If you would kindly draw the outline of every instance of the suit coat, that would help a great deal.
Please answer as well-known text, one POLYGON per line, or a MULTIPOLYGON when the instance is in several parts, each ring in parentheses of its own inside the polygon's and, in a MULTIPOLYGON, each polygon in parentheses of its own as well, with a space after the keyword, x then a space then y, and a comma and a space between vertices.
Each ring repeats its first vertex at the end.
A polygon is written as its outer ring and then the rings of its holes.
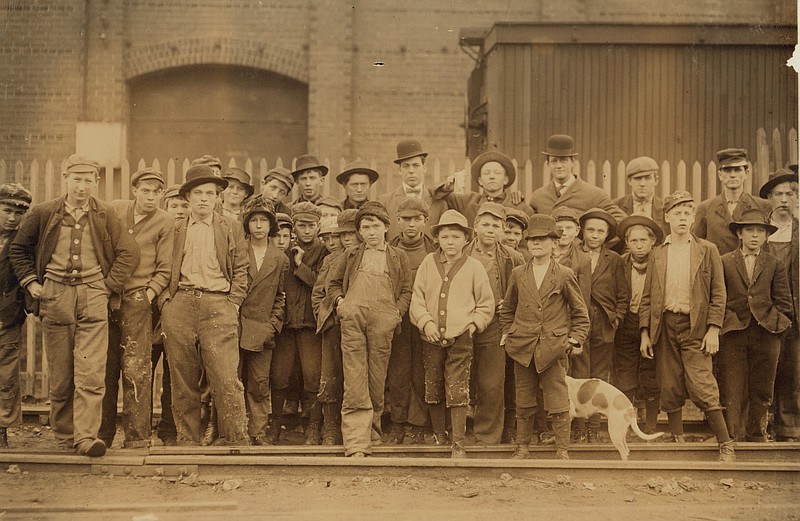
POLYGON ((783 332, 791 325, 792 303, 787 274, 784 264, 781 260, 765 251, 761 251, 757 257, 754 265, 752 281, 748 278, 744 259, 741 249, 737 249, 721 257, 724 269, 727 297, 722 334, 747 328, 753 318, 766 330, 775 334, 783 332))
MULTIPOLYGON (((235 220, 213 212, 212 217, 212 228, 214 232, 214 241, 217 259, 223 275, 230 284, 228 300, 240 307, 246 295, 248 266, 249 266, 247 242, 244 237, 241 223, 235 220)), ((178 225, 175 236, 175 244, 173 250, 174 258, 169 288, 158 298, 160 307, 177 293, 181 275, 181 269, 185 253, 186 232, 190 216, 186 216, 178 225)))
MULTIPOLYGON (((787 269, 789 283, 792 299, 793 308, 791 318, 796 328, 800 319, 800 241, 799 232, 800 224, 796 218, 792 222, 791 238, 789 251, 791 256, 789 262, 784 263, 787 269)), ((770 244, 768 241, 764 247, 765 251, 771 252, 770 244)))
MULTIPOLYGON (((710 326, 722 327, 727 296, 724 272, 720 256, 715 245, 703 239, 692 237, 690 248, 690 282, 691 286, 690 303, 690 339, 701 340, 710 326)), ((639 310, 640 329, 648 328, 652 344, 657 342, 662 330, 662 315, 665 310, 664 306, 667 262, 669 243, 654 248, 648 265, 643 294, 639 310)))
POLYGON ((328 329, 338 322, 334 312, 335 302, 330 299, 328 290, 330 279, 331 267, 343 252, 339 251, 325 257, 319 270, 311 295, 312 308, 317 321, 316 329, 316 333, 320 333, 328 329))
POLYGON ((6 327, 17 325, 21 325, 25 320, 25 296, 26 292, 21 288, 14 272, 8 255, 10 247, 17 233, 16 229, 8 235, 5 243, 0 251, 0 327, 6 327))
POLYGON ((588 307, 591 297, 591 288, 592 280, 591 261, 587 254, 582 251, 577 244, 577 240, 572 244, 568 253, 558 259, 558 263, 564 266, 571 268, 577 277, 578 283, 581 289, 584 300, 588 307))
MULTIPOLYGON (((390 224, 388 230, 387 241, 393 241, 400 233, 400 228, 397 219, 397 210, 401 201, 407 197, 402 185, 390 192, 380 195, 377 200, 386 207, 390 220, 390 224)), ((435 200, 433 197, 433 190, 429 189, 424 189, 421 194, 421 198, 429 205, 429 215, 424 229, 426 234, 430 234, 430 227, 437 224, 441 215, 447 208, 446 203, 442 200, 435 200)))
MULTIPOLYGON (((670 233, 669 225, 664 221, 663 200, 661 197, 654 195, 651 207, 651 214, 648 216, 660 226, 664 233, 664 237, 670 233)), ((631 193, 613 200, 613 202, 624 212, 629 215, 633 215, 634 209, 633 197, 631 193)))
POLYGON ((765 216, 770 214, 771 210, 770 202, 747 193, 743 193, 732 215, 729 211, 723 194, 698 204, 695 217, 695 221, 692 230, 692 234, 699 238, 705 239, 716 245, 720 255, 733 251, 739 247, 739 240, 736 234, 731 231, 728 226, 730 222, 740 220, 743 212, 752 209, 757 209, 763 212, 765 216))
POLYGON ((592 325, 594 339, 597 334, 603 343, 613 342, 618 325, 623 320, 628 308, 630 300, 630 287, 626 276, 624 263, 618 254, 604 247, 600 251, 595 269, 591 274, 591 302, 595 304, 601 309, 608 321, 595 320, 592 325))
POLYGON ((511 201, 509 194, 504 192, 502 198, 494 198, 490 197, 485 194, 470 191, 465 193, 454 193, 443 184, 436 188, 434 197, 445 201, 448 207, 456 210, 465 216, 470 226, 473 226, 480 205, 486 202, 495 202, 505 207, 515 208, 524 212, 528 215, 535 213, 529 205, 523 201, 515 206, 511 201))
POLYGON ((248 285, 247 294, 240 308, 240 345, 243 350, 257 351, 274 347, 275 336, 282 330, 285 311, 285 303, 284 280, 288 267, 289 261, 287 257, 282 251, 271 245, 267 248, 260 270, 257 266, 253 249, 248 244, 248 266, 247 275, 248 285))
POLYGON ((589 184, 577 176, 574 182, 558 197, 555 190, 555 185, 552 181, 534 191, 528 198, 528 202, 535 212, 547 214, 551 214, 554 208, 563 206, 571 208, 580 213, 587 211, 593 208, 599 208, 607 210, 618 222, 628 216, 610 198, 609 194, 601 188, 589 184))
POLYGON ((540 373, 565 356, 570 335, 582 345, 586 341, 589 331, 588 311, 575 275, 571 269, 551 261, 540 288, 536 287, 531 261, 514 268, 499 316, 501 329, 506 336, 505 350, 513 360, 527 368, 534 361, 536 370, 540 373))

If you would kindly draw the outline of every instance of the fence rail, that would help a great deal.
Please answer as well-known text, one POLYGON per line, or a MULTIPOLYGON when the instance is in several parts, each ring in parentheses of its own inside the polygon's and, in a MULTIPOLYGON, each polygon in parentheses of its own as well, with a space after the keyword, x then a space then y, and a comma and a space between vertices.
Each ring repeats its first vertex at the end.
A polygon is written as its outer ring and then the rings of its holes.
MULTIPOLYGON (((60 160, 46 159, 42 164, 35 160, 28 163, 0 159, 0 182, 19 182, 30 188, 35 203, 52 199, 62 193, 62 172, 65 168, 66 158, 60 160)), ((754 152, 752 173, 746 180, 746 191, 755 193, 768 178, 770 172, 787 164, 797 163, 798 157, 797 129, 791 128, 785 140, 777 128, 770 135, 761 127, 757 132, 757 148, 754 152)), ((711 161, 706 164, 681 160, 675 166, 666 161, 660 162, 660 179, 657 190, 662 197, 678 189, 688 190, 698 201, 716 196, 719 189, 715 163, 711 161)), ((190 158, 176 159, 167 160, 165 167, 157 159, 150 162, 140 159, 132 167, 130 162, 124 160, 119 168, 107 164, 96 194, 106 200, 130 198, 130 177, 136 170, 151 166, 164 172, 168 186, 182 182, 190 164, 190 158)), ((33 317, 28 317, 22 344, 22 393, 37 400, 46 398, 49 381, 46 357, 42 356, 44 347, 38 321, 33 317)), ((577 160, 574 171, 591 184, 603 187, 613 198, 623 196, 627 190, 624 161, 612 162, 608 160, 582 162, 577 160)), ((446 160, 432 158, 428 163, 427 186, 435 186, 452 175, 456 175, 456 190, 460 192, 468 188, 471 182, 469 177, 470 159, 446 160)), ((547 164, 541 158, 521 160, 512 159, 518 171, 517 179, 511 188, 527 195, 550 180, 547 164)), ((382 175, 371 189, 371 199, 400 185, 395 165, 390 161, 380 162, 372 159, 370 166, 382 175)), ((256 186, 271 168, 279 166, 294 167, 294 159, 288 162, 279 157, 270 163, 265 157, 255 162, 249 159, 244 163, 244 169, 251 174, 256 186)), ((335 182, 335 175, 343 170, 347 160, 343 158, 337 161, 323 160, 331 171, 324 181, 324 193, 344 199, 344 190, 335 182)), ((226 163, 228 167, 240 166, 233 158, 226 163)))

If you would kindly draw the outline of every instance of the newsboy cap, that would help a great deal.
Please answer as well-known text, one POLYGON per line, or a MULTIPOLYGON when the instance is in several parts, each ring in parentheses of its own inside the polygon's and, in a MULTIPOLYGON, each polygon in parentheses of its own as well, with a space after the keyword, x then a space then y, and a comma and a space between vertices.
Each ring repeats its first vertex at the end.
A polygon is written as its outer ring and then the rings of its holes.
POLYGON ((476 219, 480 216, 485 214, 489 214, 494 216, 501 220, 505 221, 507 215, 505 207, 498 203, 492 202, 485 202, 479 206, 476 215, 476 219))
POLYGON ((291 209, 293 222, 296 223, 300 221, 313 222, 318 222, 321 218, 321 210, 313 203, 305 201, 293 205, 291 209))
POLYGON ((215 167, 220 170, 222 169, 222 164, 219 158, 209 155, 203 155, 202 157, 192 160, 190 166, 202 165, 206 165, 213 168, 215 167))
POLYGON ((511 222, 517 224, 521 227, 523 231, 527 229, 528 223, 528 214, 527 214, 521 210, 514 208, 506 208, 506 223, 511 222))
POLYGON ((164 193, 163 200, 165 200, 176 197, 185 197, 180 192, 181 184, 174 184, 167 188, 164 193))
POLYGON ((137 171, 131 177, 130 181, 132 186, 134 187, 138 186, 141 182, 149 180, 153 180, 161 182, 163 185, 164 181, 162 172, 152 167, 148 167, 137 171))
POLYGON ((293 229, 294 224, 290 215, 284 213, 278 212, 280 213, 276 213, 277 227, 279 229, 283 227, 290 228, 288 229, 293 229))
POLYGON ((78 154, 74 154, 69 156, 66 163, 65 174, 72 173, 92 173, 99 174, 100 165, 98 162, 78 154))
POLYGON ((658 173, 659 169, 658 163, 653 158, 646 156, 642 156, 632 159, 626 166, 626 178, 629 179, 643 174, 658 173))
POLYGON ((351 232, 356 232, 355 218, 358 213, 358 209, 344 209, 337 218, 337 225, 339 229, 340 233, 351 232))
POLYGON ((292 190, 295 181, 291 174, 289 170, 283 167, 276 167, 270 170, 269 170, 263 180, 263 184, 267 184, 270 180, 274 179, 282 183, 287 186, 287 192, 292 190))
POLYGON ((244 186, 248 197, 252 196, 254 192, 254 188, 251 183, 251 177, 249 173, 242 169, 237 167, 231 167, 226 171, 222 177, 224 179, 237 181, 244 186))
POLYGON ((747 165, 747 150, 740 148, 726 148, 716 152, 716 157, 718 165, 718 168, 747 165))
POLYGON ((682 190, 678 190, 664 198, 663 209, 665 213, 669 212, 672 209, 680 204, 690 202, 694 203, 695 202, 692 196, 688 191, 682 190))
POLYGON ((429 206, 427 202, 418 197, 406 197, 398 203, 396 215, 399 217, 412 217, 420 215, 428 218, 429 212, 429 206))
POLYGON ((580 221, 579 216, 576 210, 570 207, 564 206, 558 206, 552 210, 551 215, 556 222, 561 221, 571 221, 576 224, 580 225, 580 221))
POLYGON ((529 217, 528 224, 525 234, 525 238, 529 239, 545 237, 550 237, 556 239, 560 239, 560 234, 555 226, 556 222, 552 216, 544 214, 534 214, 529 217))
POLYGON ((335 198, 331 196, 326 196, 317 200, 315 204, 319 207, 320 206, 325 206, 337 209, 340 213, 343 209, 340 201, 335 198))
POLYGON ((24 187, 18 183, 8 183, 6 184, 0 185, 0 204, 4 204, 20 208, 27 209, 29 208, 32 202, 32 194, 24 187))

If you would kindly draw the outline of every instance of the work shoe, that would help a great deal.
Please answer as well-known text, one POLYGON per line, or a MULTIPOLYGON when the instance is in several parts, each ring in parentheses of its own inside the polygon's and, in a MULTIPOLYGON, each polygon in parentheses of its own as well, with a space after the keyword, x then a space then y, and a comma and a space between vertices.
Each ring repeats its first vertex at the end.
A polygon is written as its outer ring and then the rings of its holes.
POLYGON ((463 459, 467 458, 466 452, 461 442, 453 441, 451 448, 451 459, 463 459))
POLYGON ((355 453, 349 455, 349 457, 356 458, 365 458, 366 456, 367 455, 363 452, 359 452, 361 451, 357 452, 353 452, 355 453))
POLYGON ((411 444, 425 444, 424 429, 420 426, 412 425, 411 430, 411 444))
POLYGON ((3 427, 0 427, 0 448, 8 448, 7 428, 3 427))
POLYGON ((177 441, 176 437, 170 436, 165 436, 162 440, 163 447, 164 446, 177 446, 177 441))
POLYGON ((515 449, 511 457, 513 459, 521 460, 528 459, 530 456, 529 446, 526 444, 516 444, 515 449))
POLYGON ((77 453, 80 455, 84 455, 90 457, 98 457, 103 456, 106 452, 106 444, 102 440, 98 438, 98 439, 83 441, 77 448, 77 453))
POLYGON ((212 417, 209 422, 203 437, 201 441, 201 446, 209 446, 213 444, 219 438, 219 434, 217 422, 215 417, 212 417))
POLYGON ((515 439, 515 435, 516 429, 514 425, 514 427, 506 426, 502 431, 500 443, 503 444, 510 444, 514 443, 515 439))
POLYGON ((538 443, 542 445, 550 445, 555 444, 555 435, 553 431, 546 431, 538 433, 538 443))
POLYGON ((269 444, 276 445, 280 439, 281 433, 281 422, 276 420, 271 419, 268 427, 267 436, 269 444))
POLYGON ((555 459, 560 460, 569 460, 568 450, 566 449, 556 449, 555 459))
POLYGON ((447 443, 447 433, 445 432, 438 433, 434 432, 433 435, 433 445, 439 446, 446 445, 447 443))
POLYGON ((571 433, 571 443, 579 443, 587 441, 587 432, 583 429, 573 429, 571 433))
POLYGON ((719 445, 719 461, 724 462, 735 462, 736 458, 734 448, 734 442, 731 440, 724 442, 719 445))
POLYGON ((672 441, 676 443, 686 443, 685 435, 683 434, 679 434, 681 435, 673 435, 672 437, 672 441))
POLYGON ((219 437, 213 442, 213 446, 250 446, 250 438, 246 437, 236 440, 229 440, 224 437, 219 437))
POLYGON ((586 434, 586 442, 589 443, 598 443, 598 435, 597 431, 593 428, 591 427, 587 427, 586 434))
POLYGON ((297 415, 299 408, 299 402, 296 400, 289 400, 287 399, 284 404, 283 411, 282 410, 283 415, 297 415))
POLYGON ((317 420, 310 421, 306 430, 306 438, 304 444, 307 445, 320 445, 322 440, 321 431, 321 423, 317 420))
POLYGON ((403 423, 393 422, 388 442, 395 445, 402 445, 405 437, 405 426, 403 423))

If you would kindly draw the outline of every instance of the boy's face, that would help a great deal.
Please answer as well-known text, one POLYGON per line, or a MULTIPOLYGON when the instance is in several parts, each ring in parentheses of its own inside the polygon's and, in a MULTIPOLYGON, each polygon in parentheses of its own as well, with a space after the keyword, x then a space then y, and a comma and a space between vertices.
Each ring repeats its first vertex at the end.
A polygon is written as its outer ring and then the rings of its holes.
POLYGON ((296 183, 299 186, 300 192, 306 200, 312 200, 320 194, 322 186, 322 179, 321 172, 317 170, 307 170, 298 175, 296 183))
POLYGON ((138 186, 131 188, 135 199, 135 211, 140 214, 147 215, 153 212, 157 209, 163 194, 163 183, 155 180, 144 180, 138 186))
POLYGON ((348 199, 353 203, 361 203, 367 200, 370 187, 370 179, 368 175, 364 174, 351 174, 344 186, 345 192, 348 199))
POLYGON ((289 246, 291 239, 291 229, 287 226, 282 226, 275 235, 271 239, 273 245, 282 251, 286 250, 289 246))
POLYGON ((737 235, 742 242, 743 249, 746 251, 758 252, 767 240, 767 231, 765 227, 756 225, 745 225, 737 230, 737 235))
POLYGON ((689 234, 695 219, 695 204, 687 202, 677 205, 665 213, 665 220, 670 226, 670 234, 683 235, 689 234))
POLYGON ((191 212, 200 218, 205 218, 212 214, 218 198, 218 186, 214 183, 206 183, 194 187, 187 193, 187 198, 191 212))
POLYGON ((266 214, 262 213, 257 213, 250 218, 248 225, 250 235, 253 239, 262 240, 268 237, 270 230, 270 221, 266 214))
POLYGON ((359 240, 357 232, 341 232, 339 235, 341 243, 343 248, 348 248, 355 245, 359 244, 359 240))
POLYGON ((458 257, 464 249, 467 241, 467 237, 464 231, 455 227, 444 227, 439 231, 438 236, 439 244, 447 258, 452 259, 458 257))
POLYGON ((426 171, 426 167, 421 156, 416 156, 402 161, 398 166, 398 170, 404 183, 410 187, 414 188, 423 183, 426 171))
POLYGON ((420 214, 412 216, 399 216, 397 218, 401 234, 406 238, 410 240, 417 239, 422 233, 427 219, 424 215, 420 214))
POLYGON ((486 192, 491 194, 500 193, 505 189, 505 186, 508 181, 508 177, 504 167, 499 162, 493 161, 489 161, 481 167, 478 183, 486 192))
POLYGON ((523 232, 522 228, 517 222, 507 221, 505 225, 504 234, 502 243, 510 248, 514 249, 518 248, 523 236, 523 232))
POLYGON ((533 238, 526 238, 528 251, 529 251, 533 258, 541 259, 551 257, 556 240, 551 237, 533 237, 533 238))
POLYGON ((798 196, 796 187, 796 183, 788 182, 784 182, 773 187, 768 196, 773 212, 784 215, 792 215, 798 206, 798 196))
POLYGON ((558 220, 555 225, 556 230, 561 232, 561 236, 557 242, 561 247, 567 247, 571 245, 580 232, 580 226, 572 220, 558 220))
POLYGON ((371 247, 377 247, 383 244, 387 228, 386 224, 381 220, 371 216, 364 216, 359 223, 359 233, 366 244, 371 247))
POLYGON ((189 213, 189 204, 187 200, 179 196, 167 199, 166 204, 166 211, 177 221, 184 219, 189 213))
POLYGON ((336 226, 336 221, 340 211, 336 208, 325 205, 318 205, 321 215, 321 222, 329 223, 336 226))
POLYGON ((631 227, 627 232, 626 245, 636 259, 644 259, 650 252, 655 242, 651 236, 648 229, 643 226, 636 225, 631 227))
POLYGON ((11 205, 2 203, 0 203, 0 231, 4 232, 8 232, 18 229, 21 220, 27 211, 26 209, 11 205))
POLYGON ((489 214, 483 214, 477 217, 475 224, 475 233, 479 243, 485 247, 494 247, 504 235, 504 221, 496 216, 489 214))
POLYGON ((288 188, 285 184, 278 180, 273 178, 265 183, 262 189, 262 195, 264 198, 276 203, 282 202, 288 194, 288 188))
POLYGON ((333 253, 338 251, 342 248, 342 243, 339 234, 335 233, 327 233, 322 236, 321 239, 326 248, 329 253, 333 253))
POLYGON ((83 206, 92 194, 99 181, 99 175, 95 173, 76 173, 65 173, 64 176, 66 183, 67 196, 72 204, 79 206, 83 206))
POLYGON ((583 236, 584 242, 589 249, 596 249, 601 247, 607 238, 609 227, 608 223, 604 219, 589 218, 584 223, 584 229, 583 236))
POLYGON ((234 179, 228 179, 228 185, 223 194, 224 201, 229 204, 235 206, 241 205, 247 195, 247 190, 244 184, 234 179))
POLYGON ((295 222, 294 227, 298 242, 302 244, 307 244, 312 242, 317 236, 319 229, 319 221, 311 221, 302 220, 295 222))

